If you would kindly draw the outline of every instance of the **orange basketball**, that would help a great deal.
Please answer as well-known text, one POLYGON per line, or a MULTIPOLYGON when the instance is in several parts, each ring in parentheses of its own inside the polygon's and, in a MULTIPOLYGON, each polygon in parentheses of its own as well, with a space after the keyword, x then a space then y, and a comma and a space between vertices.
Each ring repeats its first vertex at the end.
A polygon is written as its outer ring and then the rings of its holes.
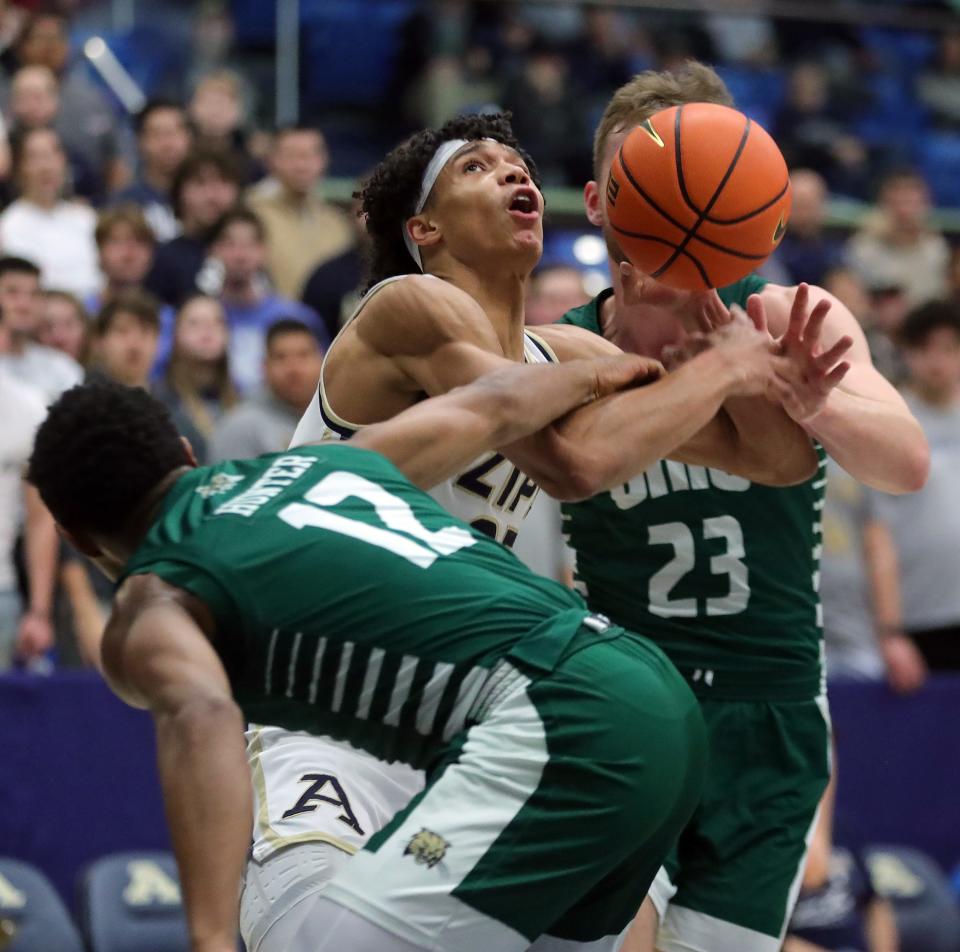
POLYGON ((693 103, 662 110, 630 131, 612 162, 606 193, 607 216, 617 241, 635 267, 673 288, 693 290, 730 285, 760 266, 777 246, 784 233, 791 206, 791 194, 787 167, 778 146, 764 129, 738 111, 717 104, 693 103))

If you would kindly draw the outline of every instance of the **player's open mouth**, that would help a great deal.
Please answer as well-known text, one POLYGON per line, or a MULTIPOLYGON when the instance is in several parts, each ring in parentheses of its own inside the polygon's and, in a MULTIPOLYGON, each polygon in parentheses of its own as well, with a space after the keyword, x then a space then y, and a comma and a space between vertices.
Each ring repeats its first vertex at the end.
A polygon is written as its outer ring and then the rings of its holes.
POLYGON ((532 187, 521 187, 515 192, 508 207, 509 213, 515 218, 527 223, 537 222, 540 215, 540 206, 537 193, 532 187))

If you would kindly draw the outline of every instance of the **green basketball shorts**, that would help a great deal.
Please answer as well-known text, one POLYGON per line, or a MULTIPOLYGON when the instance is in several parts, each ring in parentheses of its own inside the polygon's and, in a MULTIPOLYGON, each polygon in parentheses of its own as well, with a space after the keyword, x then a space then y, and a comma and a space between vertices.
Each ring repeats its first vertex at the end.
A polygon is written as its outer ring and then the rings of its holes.
POLYGON ((778 952, 798 893, 809 842, 830 772, 829 723, 825 697, 814 700, 792 702, 700 700, 708 735, 708 765, 703 797, 665 866, 676 892, 664 914, 657 945, 660 952, 778 952))
POLYGON ((696 806, 702 789, 706 740, 698 703, 686 684, 660 650, 640 636, 612 627, 600 632, 581 630, 552 672, 539 671, 520 662, 502 662, 490 677, 473 725, 453 740, 428 775, 427 787, 383 830, 374 836, 327 888, 325 895, 404 939, 425 948, 450 952, 519 952, 544 933, 576 944, 616 937, 627 927, 658 869, 696 806))

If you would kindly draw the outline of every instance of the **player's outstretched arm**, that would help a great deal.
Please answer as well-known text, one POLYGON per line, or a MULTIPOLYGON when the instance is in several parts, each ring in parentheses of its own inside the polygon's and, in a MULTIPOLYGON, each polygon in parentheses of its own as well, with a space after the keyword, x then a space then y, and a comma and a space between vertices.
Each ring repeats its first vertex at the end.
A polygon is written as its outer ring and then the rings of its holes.
POLYGON ((113 690, 129 704, 149 709, 155 722, 160 776, 168 821, 179 869, 193 952, 236 952, 239 889, 253 820, 251 783, 245 753, 242 716, 232 697, 226 674, 198 619, 204 617, 203 605, 184 592, 151 575, 132 576, 120 588, 102 646, 104 672, 113 690))
POLYGON ((426 489, 446 480, 484 452, 523 439, 580 406, 604 396, 658 378, 661 368, 654 362, 630 355, 617 355, 591 360, 577 360, 558 365, 509 365, 493 371, 464 386, 422 402, 383 423, 368 426, 351 439, 351 445, 374 449, 389 458, 413 483, 426 489))
MULTIPOLYGON (((580 408, 553 424, 501 449, 519 467, 556 499, 582 499, 624 482, 673 451, 708 424, 728 396, 765 392, 776 361, 760 334, 702 354, 678 372, 647 387, 612 395, 580 408)), ((516 365, 504 357, 502 346, 486 317, 474 300, 460 290, 436 279, 411 277, 381 290, 357 321, 357 332, 364 345, 400 374, 409 390, 440 395, 494 370, 516 365)), ((605 353, 621 353, 616 346, 595 338, 605 353)))
MULTIPOLYGON (((675 445, 664 456, 685 463, 718 468, 764 485, 781 486, 792 485, 807 479, 816 471, 817 459, 809 437, 804 430, 787 416, 779 405, 757 396, 730 397, 701 429, 680 445, 675 445), (744 425, 744 414, 750 423, 744 425)), ((615 346, 598 335, 575 326, 559 324, 536 329, 563 359, 578 353, 590 353, 596 349, 615 346)), ((734 327, 715 331, 712 337, 701 333, 690 339, 690 345, 674 363, 674 369, 710 347, 718 335, 736 333, 740 328, 734 327)), ((676 408, 668 399, 651 412, 664 414, 665 435, 669 436, 676 408)), ((647 426, 653 425, 655 421, 651 415, 646 421, 647 426)), ((696 365, 702 371, 708 369, 702 362, 696 365)), ((683 399, 682 390, 675 395, 683 399)))
POLYGON ((854 342, 847 356, 851 368, 840 385, 826 393, 802 373, 800 363, 784 376, 784 409, 827 449, 828 453, 855 478, 873 488, 892 493, 913 492, 923 487, 929 471, 929 448, 922 429, 897 391, 873 366, 867 343, 858 321, 842 303, 821 288, 802 285, 796 288, 768 285, 760 295, 774 335, 784 334, 789 347, 797 343, 790 330, 800 312, 811 312, 810 324, 821 310, 822 348, 828 349, 845 336, 854 342))

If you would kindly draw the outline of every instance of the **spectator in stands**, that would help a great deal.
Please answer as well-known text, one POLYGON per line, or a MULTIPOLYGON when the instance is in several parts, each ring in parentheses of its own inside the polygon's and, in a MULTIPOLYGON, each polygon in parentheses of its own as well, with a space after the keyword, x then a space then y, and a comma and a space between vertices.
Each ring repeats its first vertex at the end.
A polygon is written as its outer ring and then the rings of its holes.
POLYGON ((0 354, 0 366, 22 382, 41 391, 45 403, 51 403, 65 390, 81 382, 84 372, 76 362, 64 354, 36 342, 39 332, 42 301, 39 280, 40 271, 31 261, 11 256, 0 257, 0 309, 6 329, 5 353, 0 354))
POLYGON ((771 131, 782 150, 789 166, 809 168, 823 176, 832 191, 858 198, 866 198, 865 189, 870 179, 869 155, 863 143, 850 131, 849 118, 838 107, 830 89, 830 80, 824 65, 809 61, 794 65, 789 77, 788 98, 775 117, 771 131))
POLYGON ((931 446, 930 476, 924 488, 915 494, 894 497, 880 494, 877 505, 879 517, 890 526, 899 561, 902 597, 902 629, 913 639, 931 670, 960 670, 960 588, 957 571, 960 564, 960 496, 957 492, 957 474, 960 470, 960 303, 936 301, 921 306, 908 316, 898 336, 909 368, 909 379, 903 393, 909 407, 922 425, 931 446))
POLYGON ((238 73, 228 69, 219 69, 205 76, 198 83, 188 106, 188 112, 195 131, 198 143, 201 147, 219 149, 233 154, 241 168, 244 184, 254 181, 266 171, 250 154, 245 130, 246 110, 243 81, 238 73))
POLYGON ((351 205, 348 215, 356 236, 355 243, 340 254, 319 265, 308 277, 302 293, 302 302, 317 314, 324 323, 329 341, 334 338, 343 324, 351 315, 359 300, 359 293, 364 277, 368 239, 364 219, 360 212, 359 203, 355 202, 351 205))
MULTIPOLYGON (((12 80, 10 107, 12 127, 10 132, 14 137, 27 129, 53 128, 59 133, 68 162, 70 192, 96 202, 103 197, 105 186, 102 170, 89 163, 84 145, 71 142, 66 138, 60 113, 60 104, 57 78, 49 68, 37 65, 23 67, 17 71, 12 80)), ((76 130, 75 126, 65 127, 76 130)))
POLYGON ((822 603, 828 678, 880 680, 886 674, 893 689, 904 694, 917 689, 925 679, 927 667, 912 641, 903 634, 896 552, 889 528, 877 515, 876 494, 860 484, 832 460, 828 460, 826 499, 823 516, 820 594, 822 603))
POLYGON ((94 372, 129 386, 148 389, 150 371, 155 359, 159 334, 158 303, 142 291, 121 292, 105 304, 96 318, 94 326, 94 372))
POLYGON ((85 303, 90 312, 96 313, 104 303, 120 292, 142 287, 153 261, 156 245, 154 234, 143 212, 136 204, 128 203, 102 211, 97 220, 94 236, 98 254, 99 265, 105 281, 101 292, 90 296, 85 303))
POLYGON ((568 311, 587 303, 590 297, 585 288, 583 271, 573 266, 558 264, 541 267, 533 275, 529 284, 525 310, 525 322, 529 325, 551 324, 558 320, 568 311))
POLYGON ((929 190, 923 178, 911 169, 891 173, 883 180, 879 192, 877 209, 847 244, 848 261, 869 287, 896 285, 903 288, 912 306, 945 294, 950 251, 944 236, 932 226, 930 221, 931 205, 929 190))
POLYGON ((570 74, 570 65, 560 50, 539 41, 531 51, 519 76, 507 83, 503 93, 503 105, 513 113, 512 124, 518 138, 531 153, 540 157, 538 168, 545 184, 561 185, 576 181, 586 181, 590 176, 589 158, 584 157, 582 144, 588 140, 583 124, 585 103, 570 74))
POLYGON ((82 367, 86 367, 90 364, 92 340, 92 325, 87 313, 79 299, 68 292, 53 290, 43 292, 40 322, 38 330, 38 340, 43 345, 62 352, 74 360, 82 367))
POLYGON ((163 302, 177 307, 186 298, 197 291, 197 277, 207 257, 211 230, 220 217, 237 202, 242 184, 241 172, 233 156, 220 150, 197 149, 186 158, 175 174, 171 190, 171 199, 181 225, 181 234, 158 247, 150 270, 144 282, 146 288, 163 302))
MULTIPOLYGON (((134 204, 128 203, 108 209, 100 214, 95 233, 100 266, 105 278, 105 285, 101 293, 89 297, 85 303, 89 313, 96 314, 106 302, 124 291, 142 289, 155 255, 156 245, 153 232, 142 210, 134 204)), ((157 366, 165 365, 171 347, 174 319, 174 308, 164 303, 160 309, 160 334, 157 357, 157 366)))
POLYGON ((299 320, 283 319, 273 324, 267 332, 263 373, 265 386, 246 399, 225 416, 216 429, 210 445, 210 461, 237 458, 251 458, 265 453, 280 451, 288 446, 301 415, 314 395, 322 363, 322 352, 313 331, 299 320))
POLYGON ((772 19, 768 16, 750 13, 751 4, 736 0, 728 1, 720 12, 705 14, 705 27, 721 62, 740 64, 757 67, 775 66, 777 62, 777 38, 772 19))
MULTIPOLYGON (((34 432, 45 416, 45 401, 42 393, 12 376, 4 364, 0 362, 0 672, 9 669, 17 655, 24 661, 41 656, 53 643, 51 612, 58 544, 55 528, 35 489, 24 482, 23 477, 32 448, 34 432), (18 588, 13 556, 14 546, 21 520, 21 512, 24 516, 25 562, 29 602, 24 613, 18 588)), ((10 339, 6 320, 0 313, 0 355, 6 354, 10 339)))
POLYGON ((247 208, 239 207, 225 214, 213 230, 209 266, 205 268, 201 281, 203 290, 216 296, 225 309, 230 333, 230 358, 233 377, 242 390, 249 390, 261 383, 266 329, 282 316, 295 318, 306 324, 326 344, 326 330, 316 314, 304 304, 281 297, 274 293, 265 270, 267 251, 265 230, 258 216, 247 208))
POLYGON ((217 301, 204 295, 195 295, 187 300, 178 311, 175 323, 172 350, 164 375, 154 388, 154 394, 167 405, 180 432, 189 439, 201 464, 208 460, 208 443, 219 420, 239 399, 231 377, 229 358, 229 332, 224 310, 217 301))
POLYGON ((133 183, 115 195, 114 201, 118 203, 132 202, 140 207, 157 241, 164 242, 176 237, 178 229, 177 219, 171 199, 171 190, 176 171, 189 153, 191 142, 191 134, 184 109, 178 104, 169 100, 155 99, 148 102, 136 116, 135 123, 139 161, 138 175, 133 183))
POLYGON ((956 300, 960 300, 960 247, 954 247, 952 251, 951 259, 948 277, 949 293, 950 297, 956 300))
POLYGON ((852 851, 835 846, 833 842, 834 803, 836 782, 834 774, 822 800, 819 816, 809 848, 798 900, 781 952, 897 952, 900 948, 896 923, 890 902, 877 894, 872 884, 869 872, 860 857, 852 851))
POLYGON ((82 298, 99 290, 103 280, 96 262, 94 236, 96 215, 88 206, 65 200, 66 174, 66 158, 57 133, 51 129, 41 128, 25 131, 13 139, 14 175, 21 196, 0 215, 0 245, 7 253, 26 257, 40 265, 42 285, 70 291, 82 298))
POLYGON ((858 273, 848 266, 832 267, 824 276, 822 286, 837 297, 857 318, 863 328, 874 364, 881 373, 895 385, 899 386, 906 378, 906 366, 895 338, 909 309, 903 289, 895 284, 888 284, 879 287, 867 288, 858 273))
POLYGON ((109 100, 102 88, 94 82, 82 57, 71 57, 68 19, 66 14, 48 7, 30 17, 13 49, 18 66, 42 66, 51 70, 58 80, 60 109, 59 129, 67 143, 81 150, 84 158, 90 168, 98 170, 109 191, 121 186, 127 179, 129 171, 120 154, 117 140, 115 116, 109 100))
POLYGON ((932 67, 921 74, 917 82, 917 98, 930 113, 935 123, 942 128, 952 130, 960 130, 960 29, 955 28, 941 35, 936 63, 932 67))
POLYGON ((776 252, 776 259, 787 271, 788 284, 808 283, 822 286, 826 272, 841 262, 842 255, 842 244, 826 234, 826 205, 828 194, 825 180, 817 173, 808 169, 799 169, 791 172, 792 204, 788 229, 776 252))
POLYGON ((277 291, 288 298, 299 299, 306 279, 318 265, 339 255, 354 243, 354 231, 346 215, 328 203, 320 193, 328 162, 326 143, 318 129, 301 126, 289 126, 277 131, 269 158, 271 171, 278 184, 278 189, 251 198, 251 205, 262 221, 267 233, 268 267, 277 291))

